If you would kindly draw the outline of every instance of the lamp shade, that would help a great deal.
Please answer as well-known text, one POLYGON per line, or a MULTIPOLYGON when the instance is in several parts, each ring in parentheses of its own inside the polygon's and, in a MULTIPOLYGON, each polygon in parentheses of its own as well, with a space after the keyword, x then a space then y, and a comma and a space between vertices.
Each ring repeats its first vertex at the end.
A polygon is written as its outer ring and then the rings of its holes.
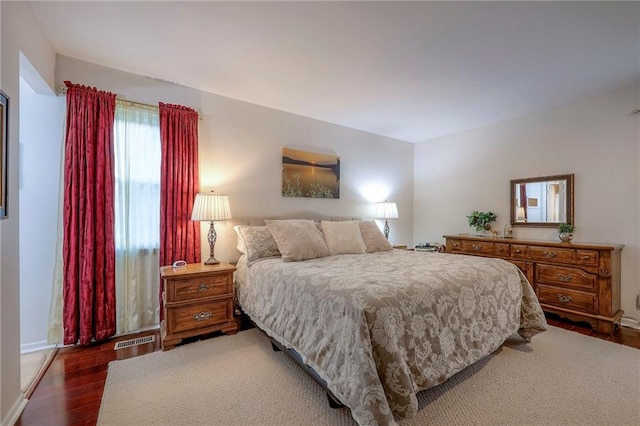
POLYGON ((227 195, 212 192, 208 193, 197 193, 195 200, 192 213, 191 220, 198 221, 215 221, 228 220, 232 218, 230 208, 229 200, 227 195))
POLYGON ((396 203, 391 202, 386 202, 377 203, 376 208, 376 218, 382 218, 387 219, 391 218, 394 219, 399 218, 398 212, 397 208, 396 203))

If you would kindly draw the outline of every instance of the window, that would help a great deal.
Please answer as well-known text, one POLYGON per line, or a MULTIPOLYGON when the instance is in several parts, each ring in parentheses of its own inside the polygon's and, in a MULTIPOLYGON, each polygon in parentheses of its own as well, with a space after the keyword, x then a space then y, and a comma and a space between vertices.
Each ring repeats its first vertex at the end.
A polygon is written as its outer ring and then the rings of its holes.
POLYGON ((158 267, 160 204, 160 176, 161 148, 158 109, 124 101, 116 100, 114 135, 115 214, 117 334, 127 333, 157 324, 159 319, 159 274, 158 267))

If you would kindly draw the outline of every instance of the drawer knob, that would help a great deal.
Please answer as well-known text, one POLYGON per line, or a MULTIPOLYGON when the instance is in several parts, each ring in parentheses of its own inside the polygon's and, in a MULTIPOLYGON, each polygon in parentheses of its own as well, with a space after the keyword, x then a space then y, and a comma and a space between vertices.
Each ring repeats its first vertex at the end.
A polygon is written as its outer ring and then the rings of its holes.
POLYGON ((520 249, 516 249, 515 252, 516 253, 521 253, 521 250, 520 249))
POLYGON ((572 275, 566 275, 558 273, 557 276, 558 280, 564 282, 570 282, 572 279, 573 278, 572 275))
POLYGON ((201 283, 199 286, 199 291, 206 291, 208 287, 209 286, 205 283, 201 283))
POLYGON ((585 255, 581 258, 584 260, 589 260, 590 258, 590 256, 589 255, 585 255))
POLYGON ((211 311, 206 311, 208 312, 202 312, 193 315, 194 320, 199 321, 207 320, 211 318, 211 311))
POLYGON ((454 242, 453 247, 458 247, 458 245, 459 244, 455 243, 454 242))
POLYGON ((543 251, 544 255, 548 258, 555 258, 557 255, 557 253, 553 251, 543 251))
POLYGON ((572 297, 571 296, 567 296, 560 294, 558 294, 557 297, 558 300, 563 303, 568 303, 572 301, 572 297))
POLYGON ((482 247, 482 245, 480 244, 473 244, 472 247, 473 250, 477 251, 481 249, 482 247))

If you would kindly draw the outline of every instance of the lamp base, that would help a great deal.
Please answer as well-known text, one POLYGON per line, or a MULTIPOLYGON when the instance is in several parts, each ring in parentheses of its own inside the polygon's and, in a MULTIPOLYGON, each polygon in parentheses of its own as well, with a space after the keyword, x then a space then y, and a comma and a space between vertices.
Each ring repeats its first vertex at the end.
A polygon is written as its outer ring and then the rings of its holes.
POLYGON ((218 264, 221 262, 215 258, 216 257, 211 256, 203 263, 206 265, 213 265, 218 264))

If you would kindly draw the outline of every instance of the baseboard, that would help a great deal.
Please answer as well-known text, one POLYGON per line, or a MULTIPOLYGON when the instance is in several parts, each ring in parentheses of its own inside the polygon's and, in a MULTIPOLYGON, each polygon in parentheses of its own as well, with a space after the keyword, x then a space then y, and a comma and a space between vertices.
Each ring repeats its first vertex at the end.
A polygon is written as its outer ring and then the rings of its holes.
POLYGON ((45 340, 35 342, 23 344, 20 345, 20 353, 22 354, 34 352, 53 348, 57 345, 50 344, 45 340))
POLYGON ((5 419, 0 420, 0 426, 12 426, 16 423, 23 411, 27 404, 28 401, 21 393, 18 398, 13 405, 7 415, 5 419))
POLYGON ((621 326, 631 328, 638 330, 640 330, 640 321, 639 321, 634 318, 623 316, 620 324, 621 326))

